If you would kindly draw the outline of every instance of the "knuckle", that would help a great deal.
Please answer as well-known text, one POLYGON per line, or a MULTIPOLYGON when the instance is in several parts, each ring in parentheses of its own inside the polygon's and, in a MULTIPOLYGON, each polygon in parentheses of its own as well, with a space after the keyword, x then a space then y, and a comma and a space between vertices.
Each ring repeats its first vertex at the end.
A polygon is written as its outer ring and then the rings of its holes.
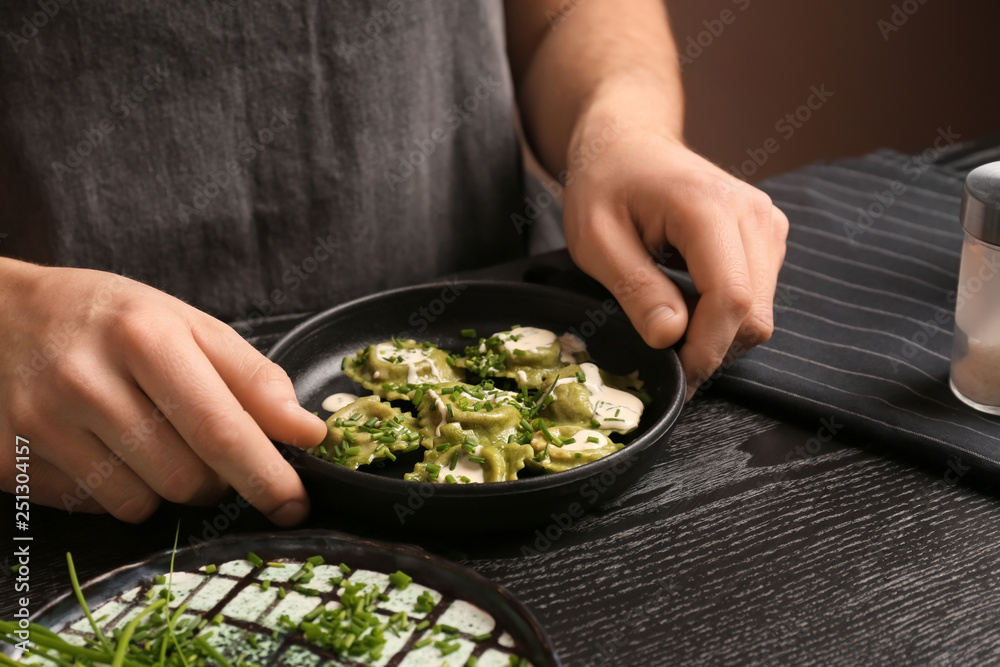
POLYGON ((105 504, 105 509, 119 520, 129 523, 141 523, 150 517, 159 506, 161 498, 150 490, 146 489, 129 496, 118 503, 114 503, 109 506, 105 504))
POLYGON ((725 174, 718 174, 713 171, 703 171, 699 170, 687 175, 687 186, 693 194, 703 197, 727 200, 731 197, 734 187, 733 182, 725 174))
POLYGON ((773 335, 774 331, 773 315, 769 309, 763 309, 759 312, 755 311, 750 314, 742 327, 743 331, 743 337, 747 348, 768 342, 773 335))
POLYGON ((202 488, 206 478, 202 471, 194 471, 179 465, 165 475, 158 483, 160 495, 166 500, 174 503, 185 504, 189 503, 197 497, 202 488))
POLYGON ((91 397, 99 393, 99 388, 95 379, 97 375, 93 370, 88 362, 75 354, 69 353, 57 360, 52 370, 52 387, 58 395, 65 396, 91 397))
POLYGON ((204 452, 207 457, 213 460, 223 460, 231 458, 235 453, 237 447, 235 435, 239 432, 240 421, 237 415, 233 414, 227 410, 207 410, 198 420, 192 432, 194 442, 189 443, 199 451, 204 452))
POLYGON ((782 239, 786 238, 790 227, 790 223, 786 214, 775 206, 772 216, 773 227, 776 233, 780 235, 782 239))
POLYGON ((725 307, 733 314, 743 318, 749 313, 753 305, 754 295, 749 285, 743 282, 739 282, 731 285, 722 292, 722 297, 725 307))
POLYGON ((774 206, 771 197, 762 191, 753 187, 747 196, 747 200, 746 205, 750 212, 754 215, 757 220, 766 224, 771 221, 774 206))
POLYGON ((156 341, 162 339, 164 330, 162 318, 148 308, 130 303, 122 305, 115 318, 113 325, 120 341, 128 345, 143 347, 151 345, 156 341))
POLYGON ((256 350, 249 350, 246 355, 245 367, 249 370, 248 376, 251 383, 289 390, 292 386, 290 378, 283 368, 259 354, 256 350))

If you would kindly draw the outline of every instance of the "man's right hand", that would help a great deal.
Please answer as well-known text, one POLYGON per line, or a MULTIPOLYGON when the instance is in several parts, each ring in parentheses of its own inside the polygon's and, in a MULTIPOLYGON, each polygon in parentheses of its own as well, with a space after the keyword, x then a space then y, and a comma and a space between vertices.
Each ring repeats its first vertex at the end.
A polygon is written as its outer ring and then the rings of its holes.
POLYGON ((324 422, 299 406, 287 375, 223 323, 173 297, 145 285, 114 274, 84 269, 42 267, 0 258, 0 438, 0 490, 13 492, 16 474, 14 450, 16 435, 30 441, 30 495, 33 502, 80 511, 107 511, 124 521, 139 522, 150 516, 162 499, 180 503, 211 503, 230 485, 280 526, 296 524, 308 515, 308 498, 299 478, 268 438, 305 448, 318 444, 326 434, 324 422))

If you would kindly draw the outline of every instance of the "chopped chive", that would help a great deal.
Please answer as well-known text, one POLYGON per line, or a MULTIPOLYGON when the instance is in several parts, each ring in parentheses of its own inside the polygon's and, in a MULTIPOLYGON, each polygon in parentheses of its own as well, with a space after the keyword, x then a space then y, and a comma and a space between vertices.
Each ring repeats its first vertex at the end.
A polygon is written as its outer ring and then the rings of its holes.
POLYGON ((477 334, 475 329, 470 328, 468 329, 464 329, 460 331, 462 338, 468 338, 473 339, 477 338, 477 334))
POLYGON ((576 372, 576 376, 578 383, 584 383, 586 382, 586 378, 585 374, 581 371, 576 372))
POLYGON ((421 631, 426 629, 430 625, 429 621, 425 620, 423 621, 422 621, 416 626, 415 630, 417 631, 421 631))
POLYGON ((205 567, 205 572, 208 574, 214 574, 217 570, 217 566, 214 564, 210 564, 206 566, 205 567))
POLYGON ((425 646, 430 645, 433 641, 433 639, 429 637, 417 641, 414 645, 414 648, 417 649, 423 648, 425 646))
POLYGON ((258 568, 263 566, 264 562, 259 556, 252 552, 249 552, 246 558, 253 566, 258 568))
POLYGON ((595 419, 592 419, 590 424, 592 428, 599 428, 601 427, 601 423, 595 419))
POLYGON ((595 443, 599 444, 600 443, 600 439, 594 436, 588 436, 587 441, 587 442, 591 443, 595 443))
POLYGON ((423 613, 430 613, 435 608, 436 603, 431 595, 428 591, 424 591, 418 598, 414 608, 415 611, 423 613))
POLYGON ((397 588, 405 591, 412 581, 412 577, 401 571, 397 571, 389 575, 390 582, 397 588))
POLYGON ((351 572, 351 568, 344 563, 340 563, 339 568, 340 570, 345 576, 350 574, 351 572))
POLYGON ((154 583, 157 585, 162 585, 166 583, 166 577, 163 575, 156 575, 154 578, 154 583))
POLYGON ((445 641, 441 640, 434 643, 435 647, 439 649, 442 656, 448 655, 458 650, 462 646, 457 642, 449 643, 445 641))
POLYGON ((482 633, 484 634, 475 635, 472 639, 476 642, 480 642, 489 640, 492 636, 491 633, 482 633))
POLYGON ((445 479, 445 482, 449 484, 456 484, 458 483, 454 476, 450 474, 448 474, 445 479))

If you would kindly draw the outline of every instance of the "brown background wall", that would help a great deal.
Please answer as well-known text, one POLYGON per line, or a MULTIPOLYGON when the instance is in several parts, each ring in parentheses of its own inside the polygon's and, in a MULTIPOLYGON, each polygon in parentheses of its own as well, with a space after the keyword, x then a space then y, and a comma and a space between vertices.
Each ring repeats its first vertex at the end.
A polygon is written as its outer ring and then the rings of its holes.
POLYGON ((950 127, 965 140, 1000 131, 1000 0, 859 0, 666 0, 680 51, 696 56, 683 66, 687 103, 687 139, 692 146, 728 170, 747 161, 746 149, 760 149, 768 138, 775 138, 780 147, 749 180, 754 181, 816 160, 863 154, 883 146, 914 153, 932 145, 940 128, 950 127), (811 86, 824 86, 834 95, 789 139, 775 128, 777 121, 807 101, 811 86), (879 20, 892 24, 893 5, 910 11, 904 24, 884 38, 879 20), (724 9, 731 24, 713 24, 716 33, 701 34, 702 53, 688 41, 708 30, 703 22, 719 19, 724 9))

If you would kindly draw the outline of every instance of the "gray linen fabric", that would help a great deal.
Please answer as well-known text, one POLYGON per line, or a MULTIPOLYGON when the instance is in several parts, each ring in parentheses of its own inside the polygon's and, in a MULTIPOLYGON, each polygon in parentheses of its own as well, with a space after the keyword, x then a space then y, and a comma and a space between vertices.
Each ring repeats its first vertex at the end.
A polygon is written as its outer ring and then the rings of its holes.
POLYGON ((514 100, 505 50, 502 0, 216 0, 199 2, 134 0, 6 0, 0 12, 0 172, 1 252, 8 256, 123 273, 163 289, 222 318, 240 321, 252 315, 314 310, 366 293, 517 257, 525 251, 526 239, 509 220, 523 203, 521 163, 513 119, 514 100))

